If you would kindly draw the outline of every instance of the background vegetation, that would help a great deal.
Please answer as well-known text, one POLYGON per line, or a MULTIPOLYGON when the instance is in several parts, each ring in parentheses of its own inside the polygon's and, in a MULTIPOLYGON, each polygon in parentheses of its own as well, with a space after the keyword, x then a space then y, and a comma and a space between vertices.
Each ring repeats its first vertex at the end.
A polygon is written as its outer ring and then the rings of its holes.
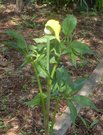
MULTIPOLYGON (((25 4, 35 4, 33 3, 42 4, 46 4, 54 6, 57 8, 65 7, 70 8, 72 7, 73 8, 79 11, 88 11, 90 9, 94 9, 99 11, 103 11, 103 0, 9 0, 8 2, 11 2, 16 3, 18 9, 18 4, 19 6, 19 10, 21 10, 25 4)), ((5 3, 8 1, 4 0, 0 0, 0 3, 6 2, 5 3)))

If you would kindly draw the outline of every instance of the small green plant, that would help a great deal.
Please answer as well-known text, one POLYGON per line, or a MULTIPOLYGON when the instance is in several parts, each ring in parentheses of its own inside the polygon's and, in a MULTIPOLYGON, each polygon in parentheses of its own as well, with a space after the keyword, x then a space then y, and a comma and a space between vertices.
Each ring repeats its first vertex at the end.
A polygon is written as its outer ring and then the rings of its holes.
POLYGON ((5 45, 7 45, 19 51, 23 54, 25 59, 23 64, 21 65, 23 66, 28 65, 26 64, 31 63, 32 66, 37 80, 39 90, 37 95, 31 100, 25 103, 27 105, 32 107, 39 106, 42 108, 42 112, 44 120, 44 125, 45 135, 53 135, 53 128, 55 121, 55 117, 61 101, 65 101, 69 107, 70 109, 71 114, 70 114, 72 122, 75 123, 75 121, 77 117, 77 110, 74 103, 79 104, 82 106, 89 106, 95 109, 96 109, 95 105, 93 104, 91 100, 84 96, 77 95, 78 92, 82 87, 86 79, 82 78, 78 78, 76 81, 72 80, 71 76, 67 70, 63 65, 61 61, 61 57, 64 55, 69 55, 70 58, 74 66, 76 67, 77 59, 82 60, 84 59, 84 55, 87 54, 92 54, 92 52, 87 45, 78 41, 73 40, 73 33, 75 29, 77 24, 77 19, 72 15, 68 15, 63 21, 61 25, 60 25, 59 21, 53 20, 53 19, 48 21, 45 25, 45 29, 44 30, 45 34, 43 37, 34 39, 36 45, 27 45, 27 44, 23 36, 22 36, 18 33, 12 30, 10 30, 6 31, 6 35, 7 34, 13 38, 13 40, 11 41, 5 42, 5 45), (50 114, 51 110, 50 108, 52 103, 55 103, 54 110, 52 113, 52 117, 50 114), (42 79, 46 80, 45 81, 45 86, 46 90, 43 89, 42 83, 42 79), (62 33, 62 39, 60 36, 62 33))
POLYGON ((7 105, 9 97, 10 96, 4 96, 0 99, 1 101, 1 105, 0 106, 3 111, 6 111, 8 106, 7 105))
POLYGON ((4 123, 4 121, 0 116, 0 129, 2 132, 6 132, 8 128, 4 123))
POLYGON ((43 0, 43 2, 49 4, 56 5, 56 7, 70 6, 68 5, 72 6, 70 5, 74 4, 78 7, 76 8, 83 10, 88 11, 88 5, 86 0, 43 0))
POLYGON ((98 10, 103 11, 103 0, 96 0, 96 6, 98 10))
POLYGON ((0 129, 5 128, 4 122, 3 121, 1 117, 0 119, 0 129))
POLYGON ((86 0, 76 0, 78 1, 75 0, 75 2, 77 5, 77 9, 81 11, 87 11, 88 13, 89 6, 90 5, 88 5, 86 0))
POLYGON ((88 131, 93 128, 93 127, 99 123, 99 120, 98 119, 94 119, 90 125, 89 122, 85 120, 82 116, 79 116, 79 117, 84 125, 87 129, 87 131, 88 131))
POLYGON ((22 87, 22 91, 26 92, 28 88, 28 85, 26 84, 25 83, 22 87))

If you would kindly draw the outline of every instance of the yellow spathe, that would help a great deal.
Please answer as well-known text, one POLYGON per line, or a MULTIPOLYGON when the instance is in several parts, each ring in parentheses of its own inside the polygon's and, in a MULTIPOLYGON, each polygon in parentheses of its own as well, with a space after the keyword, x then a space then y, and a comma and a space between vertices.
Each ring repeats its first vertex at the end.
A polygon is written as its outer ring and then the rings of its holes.
POLYGON ((45 25, 45 26, 44 32, 47 34, 55 34, 55 37, 58 39, 56 40, 60 40, 59 36, 61 29, 61 25, 58 23, 60 22, 52 19, 48 21, 45 25))

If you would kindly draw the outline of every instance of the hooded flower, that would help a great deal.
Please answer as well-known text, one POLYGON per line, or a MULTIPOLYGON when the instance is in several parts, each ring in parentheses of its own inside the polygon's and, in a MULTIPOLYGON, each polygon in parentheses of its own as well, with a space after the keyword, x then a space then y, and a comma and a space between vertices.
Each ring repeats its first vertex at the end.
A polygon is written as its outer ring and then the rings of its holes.
POLYGON ((44 33, 45 32, 47 34, 54 34, 58 41, 59 40, 60 40, 59 36, 61 29, 61 25, 58 23, 60 22, 52 19, 48 21, 45 25, 44 33))

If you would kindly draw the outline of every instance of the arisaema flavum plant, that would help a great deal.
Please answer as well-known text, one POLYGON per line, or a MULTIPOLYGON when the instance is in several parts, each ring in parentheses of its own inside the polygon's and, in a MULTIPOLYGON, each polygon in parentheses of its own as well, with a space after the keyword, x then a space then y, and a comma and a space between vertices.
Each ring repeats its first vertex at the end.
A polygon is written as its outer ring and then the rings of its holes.
POLYGON ((78 57, 81 61, 83 59, 85 54, 90 55, 93 53, 86 44, 80 42, 75 40, 73 40, 73 34, 77 24, 77 19, 72 15, 68 15, 63 21, 61 24, 56 20, 52 19, 48 21, 45 25, 44 32, 45 33, 43 37, 33 39, 36 44, 37 45, 28 45, 22 35, 21 35, 15 31, 11 30, 7 30, 5 33, 14 39, 11 41, 5 42, 5 45, 9 46, 17 50, 24 55, 25 60, 22 66, 25 66, 30 63, 34 70, 38 85, 38 93, 34 98, 27 102, 25 104, 29 106, 29 107, 33 107, 35 108, 37 106, 41 107, 42 112, 44 121, 43 126, 45 133, 45 135, 53 135, 53 127, 55 123, 55 119, 59 106, 60 102, 65 101, 70 109, 71 114, 70 112, 71 119, 74 124, 77 117, 77 110, 75 106, 75 104, 79 104, 83 106, 89 106, 95 109, 96 109, 96 107, 92 102, 91 100, 84 96, 77 95, 78 92, 82 87, 86 79, 82 78, 78 78, 77 80, 72 80, 72 78, 68 71, 63 65, 61 58, 64 55, 68 55, 71 60, 73 65, 76 67, 78 57), (51 107, 52 103, 55 103, 54 110, 52 111, 52 115, 50 115, 51 111, 50 107, 51 107), (45 86, 46 90, 43 89, 43 85, 41 79, 44 79, 45 83, 45 86), (61 36, 62 33, 62 38, 61 36))

